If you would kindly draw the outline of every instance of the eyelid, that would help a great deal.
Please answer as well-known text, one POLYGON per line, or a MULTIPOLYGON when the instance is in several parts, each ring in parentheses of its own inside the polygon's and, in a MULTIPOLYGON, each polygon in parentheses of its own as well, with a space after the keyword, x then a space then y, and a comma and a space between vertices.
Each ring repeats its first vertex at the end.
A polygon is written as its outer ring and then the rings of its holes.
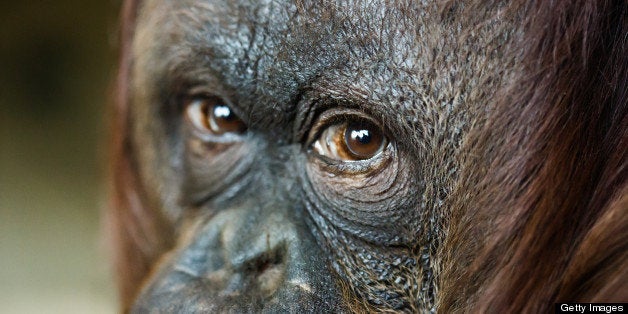
POLYGON ((232 93, 228 93, 224 88, 220 87, 214 87, 215 84, 210 84, 209 86, 205 84, 197 84, 191 86, 187 88, 183 92, 179 94, 181 99, 180 103, 184 103, 185 100, 187 100, 198 97, 201 98, 216 98, 224 101, 226 105, 230 107, 239 118, 246 122, 247 122, 244 118, 246 117, 241 107, 239 107, 238 102, 234 101, 234 97, 232 93))

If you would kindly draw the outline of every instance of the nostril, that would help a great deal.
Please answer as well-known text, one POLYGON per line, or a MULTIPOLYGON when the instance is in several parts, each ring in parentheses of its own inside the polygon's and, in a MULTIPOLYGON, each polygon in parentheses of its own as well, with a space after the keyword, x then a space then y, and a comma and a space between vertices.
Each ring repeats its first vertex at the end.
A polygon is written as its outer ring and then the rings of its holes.
POLYGON ((274 259, 269 259, 271 260, 261 260, 255 268, 260 274, 264 273, 267 270, 277 266, 279 263, 278 261, 274 259))
POLYGON ((284 247, 281 246, 263 254, 250 263, 247 269, 252 277, 253 277, 254 283, 263 296, 267 297, 273 294, 279 287, 284 280, 285 266, 286 266, 285 259, 284 247))
POLYGON ((269 296, 273 294, 279 287, 283 280, 284 269, 283 269, 282 265, 276 264, 268 264, 268 267, 261 272, 257 278, 257 284, 260 290, 264 296, 269 296))

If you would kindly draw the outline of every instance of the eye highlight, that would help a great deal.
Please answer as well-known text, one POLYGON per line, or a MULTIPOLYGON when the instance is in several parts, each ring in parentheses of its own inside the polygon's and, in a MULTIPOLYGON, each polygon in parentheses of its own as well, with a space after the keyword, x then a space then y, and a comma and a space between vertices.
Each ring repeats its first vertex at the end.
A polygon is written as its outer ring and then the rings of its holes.
POLYGON ((320 155, 327 157, 334 160, 345 161, 355 161, 371 159, 381 153, 384 149, 388 142, 380 127, 365 119, 355 119, 331 125, 322 131, 312 146, 313 151, 320 155))
POLYGON ((213 97, 195 96, 184 101, 184 105, 187 119, 198 129, 216 135, 222 135, 228 133, 243 134, 246 130, 246 125, 233 111, 224 101, 217 97, 213 97))

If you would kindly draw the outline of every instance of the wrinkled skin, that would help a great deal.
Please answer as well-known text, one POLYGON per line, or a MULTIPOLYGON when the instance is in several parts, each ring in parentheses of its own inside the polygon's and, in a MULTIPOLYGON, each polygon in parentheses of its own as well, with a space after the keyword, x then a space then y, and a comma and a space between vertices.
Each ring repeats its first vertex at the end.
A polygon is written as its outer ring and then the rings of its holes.
POLYGON ((517 54, 509 49, 519 33, 513 15, 499 15, 500 7, 480 7, 475 16, 458 16, 459 7, 444 9, 433 3, 326 2, 163 0, 148 0, 140 8, 132 49, 130 108, 133 145, 141 179, 153 207, 157 208, 174 229, 173 248, 159 259, 131 309, 140 313, 156 307, 161 312, 200 311, 307 311, 376 309, 381 310, 434 311, 437 303, 449 212, 449 196, 457 185, 465 154, 461 150, 471 129, 482 127, 495 92, 517 71, 517 54), (384 150, 372 158, 349 162, 321 156, 313 151, 313 143, 330 121, 350 120, 362 116, 380 127, 386 139, 384 150), (185 98, 208 94, 224 101, 246 125, 245 133, 216 135, 198 132, 186 117, 185 98))

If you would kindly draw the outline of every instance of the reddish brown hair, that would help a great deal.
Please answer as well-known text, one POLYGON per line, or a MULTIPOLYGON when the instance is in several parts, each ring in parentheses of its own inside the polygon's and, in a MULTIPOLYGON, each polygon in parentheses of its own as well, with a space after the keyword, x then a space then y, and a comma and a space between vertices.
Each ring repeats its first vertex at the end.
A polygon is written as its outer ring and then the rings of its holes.
POLYGON ((112 155, 110 159, 110 171, 112 175, 111 202, 110 209, 106 216, 108 236, 112 245, 120 302, 125 313, 138 292, 141 284, 157 258, 170 246, 171 234, 160 212, 148 205, 136 167, 128 120, 129 92, 131 61, 131 47, 139 4, 139 1, 124 1, 121 14, 120 42, 121 52, 116 86, 117 92, 114 109, 112 114, 111 135, 112 155))
MULTIPOLYGON (((628 186, 626 182, 628 136, 627 95, 628 89, 627 6, 625 1, 539 1, 525 3, 525 40, 520 43, 525 71, 502 95, 485 129, 477 133, 469 149, 486 160, 470 160, 466 170, 477 171, 488 161, 486 173, 479 184, 469 179, 459 194, 445 248, 448 258, 443 264, 453 266, 445 272, 444 282, 454 286, 441 287, 440 311, 446 312, 474 305, 475 310, 507 313, 551 311, 554 302, 581 301, 596 302, 628 300, 628 186), (466 191, 482 191, 468 196, 466 191), (473 212, 463 210, 473 204, 473 212)), ((476 174, 466 173, 469 178, 476 174)))

